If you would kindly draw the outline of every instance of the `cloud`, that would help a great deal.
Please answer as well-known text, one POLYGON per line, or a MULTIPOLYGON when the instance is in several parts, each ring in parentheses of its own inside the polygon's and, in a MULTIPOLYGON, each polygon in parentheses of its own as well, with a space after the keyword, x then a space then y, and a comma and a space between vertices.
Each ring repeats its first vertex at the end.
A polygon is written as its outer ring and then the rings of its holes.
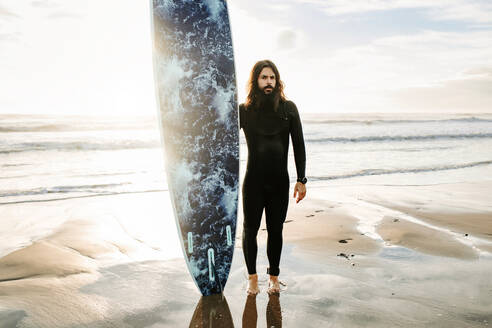
POLYGON ((16 14, 10 11, 4 7, 0 5, 0 19, 7 19, 18 18, 20 17, 16 14))
MULTIPOLYGON (((11 45, 18 42, 22 34, 14 27, 19 21, 20 16, 14 13, 5 7, 0 5, 0 23, 3 21, 9 21, 4 24, 0 24, 0 31, 1 29, 0 38, 0 47, 3 48, 6 46, 11 45)), ((4 57, 2 53, 0 52, 0 57, 4 57)), ((6 50, 2 49, 3 53, 6 50)))
POLYGON ((408 88, 396 91, 391 95, 391 99, 394 104, 400 110, 415 112, 425 111, 474 113, 475 112, 488 112, 492 113, 492 67, 488 67, 468 71, 470 72, 462 79, 443 81, 438 85, 429 87, 422 87, 408 88))
POLYGON ((431 18, 438 20, 443 20, 466 21, 478 23, 492 23, 492 3, 480 2, 476 2, 472 3, 468 2, 464 2, 462 3, 457 3, 453 5, 442 6, 431 10, 430 13, 431 18))
POLYGON ((12 32, 14 33, 0 33, 0 42, 6 41, 7 42, 16 42, 20 41, 21 33, 17 32, 12 32))
POLYGON ((265 24, 269 24, 278 23, 290 14, 293 10, 295 11, 297 3, 292 1, 280 0, 272 0, 267 2, 244 0, 234 0, 227 3, 229 10, 237 11, 240 10, 244 14, 259 20, 265 24))
POLYGON ((401 1, 387 0, 353 0, 349 1, 341 0, 333 0, 329 1, 319 0, 297 0, 298 2, 303 3, 312 4, 320 7, 325 12, 330 15, 339 15, 359 13, 374 11, 380 11, 407 8, 411 8, 434 7, 439 1, 414 0, 410 1, 400 0, 401 1))
POLYGON ((264 4, 268 10, 271 10, 277 12, 285 12, 292 8, 292 6, 291 4, 281 3, 266 3, 264 4))
POLYGON ((278 34, 277 41, 278 49, 282 50, 286 50, 290 49, 295 48, 297 39, 297 33, 292 30, 283 30, 278 34))
POLYGON ((344 48, 337 50, 334 55, 327 58, 327 62, 333 62, 333 68, 344 67, 344 74, 351 80, 368 83, 377 79, 379 85, 387 85, 389 89, 397 89, 411 87, 430 86, 444 80, 457 79, 463 78, 464 72, 479 67, 492 65, 492 35, 486 31, 468 32, 446 32, 424 31, 416 34, 386 37, 377 39, 368 44, 354 47, 344 48))
POLYGON ((383 11, 401 9, 428 9, 429 17, 436 20, 455 20, 479 23, 488 23, 492 22, 492 5, 489 0, 484 0, 471 2, 467 0, 435 0, 431 1, 425 0, 353 0, 349 1, 343 0, 332 0, 328 1, 322 0, 293 0, 299 3, 306 4, 310 4, 318 7, 327 14, 331 16, 354 14, 376 11, 383 11))
POLYGON ((482 68, 472 69, 464 73, 470 76, 475 76, 488 77, 492 78, 492 67, 480 67, 482 68))
POLYGON ((60 12, 55 12, 50 14, 45 17, 53 19, 59 19, 72 18, 79 19, 83 17, 82 15, 76 14, 75 13, 59 11, 60 12))
POLYGON ((447 32, 424 31, 410 35, 402 35, 379 38, 369 43, 325 51, 309 52, 309 70, 291 55, 287 60, 288 73, 289 95, 293 99, 299 99, 300 106, 314 112, 322 101, 332 111, 356 112, 371 111, 383 112, 404 110, 409 111, 433 110, 448 111, 476 112, 492 111, 486 104, 492 104, 489 71, 492 66, 492 35, 485 31, 463 32, 447 32), (313 88, 306 80, 312 81, 323 88, 313 88))
POLYGON ((72 18, 79 19, 84 17, 84 16, 76 13, 72 11, 72 10, 81 8, 77 7, 67 8, 68 10, 64 10, 67 6, 67 3, 63 4, 53 1, 47 0, 35 0, 30 3, 32 7, 42 9, 42 10, 46 9, 52 12, 47 15, 43 17, 53 19, 61 19, 72 18), (59 9, 56 11, 51 11, 53 9, 59 9))
POLYGON ((46 8, 50 9, 55 8, 60 6, 60 5, 52 1, 46 0, 38 0, 34 1, 31 1, 31 5, 34 7, 42 8, 46 8))

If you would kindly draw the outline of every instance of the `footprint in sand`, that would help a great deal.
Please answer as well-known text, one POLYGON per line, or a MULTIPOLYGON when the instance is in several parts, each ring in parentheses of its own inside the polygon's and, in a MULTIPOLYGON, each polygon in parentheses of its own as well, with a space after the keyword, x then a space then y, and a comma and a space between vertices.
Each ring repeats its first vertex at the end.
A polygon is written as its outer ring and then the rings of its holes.
MULTIPOLYGON (((346 258, 349 262, 355 255, 353 254, 349 255, 345 253, 340 253, 338 254, 337 255, 337 256, 346 258)), ((351 262, 350 261, 351 266, 355 266, 356 264, 357 263, 351 262)))
POLYGON ((337 242, 342 243, 348 243, 349 240, 352 240, 352 238, 348 238, 340 240, 337 242))
POLYGON ((354 257, 355 255, 353 254, 349 255, 345 253, 341 253, 337 254, 337 256, 347 258, 345 259, 350 260, 350 257, 354 257))
POLYGON ((315 210, 315 213, 323 212, 325 210, 315 210))
POLYGON ((309 214, 311 215, 307 215, 306 217, 314 217, 316 215, 313 214, 309 214))

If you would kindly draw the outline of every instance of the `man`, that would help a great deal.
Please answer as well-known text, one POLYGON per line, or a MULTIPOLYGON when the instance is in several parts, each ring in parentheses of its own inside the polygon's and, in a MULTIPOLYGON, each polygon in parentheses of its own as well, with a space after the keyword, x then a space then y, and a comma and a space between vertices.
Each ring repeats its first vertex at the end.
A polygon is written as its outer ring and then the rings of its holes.
POLYGON ((242 243, 245 260, 249 275, 248 294, 259 294, 256 266, 257 246, 256 238, 264 209, 268 234, 267 247, 269 283, 268 294, 280 292, 278 276, 280 271, 279 267, 282 245, 282 231, 287 212, 289 197, 289 175, 287 169, 289 142, 289 134, 292 138, 297 175, 297 182, 294 188, 294 199, 297 195, 297 203, 305 197, 306 189, 305 164, 306 160, 302 126, 296 106, 293 102, 286 99, 278 70, 272 61, 264 60, 256 63, 251 72, 248 84, 248 94, 246 102, 239 106, 240 124, 246 138, 248 149, 248 156, 247 167, 242 189, 244 218, 242 243))

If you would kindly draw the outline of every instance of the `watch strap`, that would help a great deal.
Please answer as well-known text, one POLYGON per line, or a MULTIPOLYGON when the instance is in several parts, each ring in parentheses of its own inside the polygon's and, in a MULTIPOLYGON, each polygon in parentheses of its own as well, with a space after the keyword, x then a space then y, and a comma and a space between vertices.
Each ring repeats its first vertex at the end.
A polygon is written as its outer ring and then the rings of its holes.
POLYGON ((306 184, 307 182, 307 178, 305 177, 301 178, 299 178, 298 177, 297 182, 302 182, 300 183, 306 184))

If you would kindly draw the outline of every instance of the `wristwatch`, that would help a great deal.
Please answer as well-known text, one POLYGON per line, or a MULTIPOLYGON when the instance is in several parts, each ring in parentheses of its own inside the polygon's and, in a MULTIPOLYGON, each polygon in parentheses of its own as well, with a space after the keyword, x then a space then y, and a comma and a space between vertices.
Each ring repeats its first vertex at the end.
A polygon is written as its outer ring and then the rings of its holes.
POLYGON ((301 182, 302 184, 306 184, 307 182, 307 178, 305 177, 301 178, 299 178, 298 177, 297 182, 301 182))

